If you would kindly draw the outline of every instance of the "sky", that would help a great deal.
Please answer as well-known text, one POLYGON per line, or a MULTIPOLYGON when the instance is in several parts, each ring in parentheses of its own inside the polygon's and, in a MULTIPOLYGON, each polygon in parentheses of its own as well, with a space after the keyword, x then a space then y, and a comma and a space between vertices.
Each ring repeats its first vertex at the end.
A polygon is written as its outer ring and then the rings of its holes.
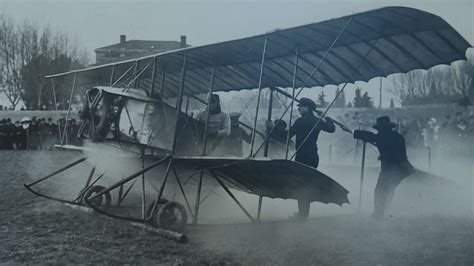
MULTIPOLYGON (((135 39, 146 40, 179 40, 181 35, 186 35, 188 44, 194 45, 202 45, 260 34, 269 31, 311 23, 387 6, 405 6, 417 8, 440 16, 455 28, 465 39, 474 45, 474 0, 417 0, 407 1, 363 0, 358 1, 340 0, 316 0, 312 1, 290 0, 238 0, 185 0, 150 1, 98 0, 93 1, 77 0, 0 0, 0 11, 10 15, 18 22, 25 20, 40 25, 47 25, 56 30, 67 34, 88 52, 91 62, 95 61, 94 49, 119 42, 119 35, 123 34, 127 35, 127 40, 135 39)), ((369 94, 378 97, 378 82, 371 81, 370 84, 360 85, 367 88, 369 94)), ((346 91, 346 99, 352 98, 353 88, 346 91)), ((387 94, 383 99, 383 106, 388 105, 390 98, 387 94)), ((330 97, 333 89, 325 89, 326 94, 330 97)))

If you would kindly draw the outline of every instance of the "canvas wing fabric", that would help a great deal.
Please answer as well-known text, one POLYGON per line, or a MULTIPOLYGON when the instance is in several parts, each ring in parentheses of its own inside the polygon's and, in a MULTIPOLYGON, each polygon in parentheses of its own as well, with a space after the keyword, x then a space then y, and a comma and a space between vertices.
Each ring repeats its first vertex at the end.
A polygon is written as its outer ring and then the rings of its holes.
POLYGON ((294 161, 285 160, 226 158, 192 157, 174 158, 176 163, 181 164, 186 167, 195 169, 196 171, 205 170, 224 180, 233 188, 256 195, 272 198, 293 199, 306 199, 312 202, 333 203, 340 205, 345 203, 349 203, 348 196, 349 191, 328 176, 322 173, 316 169, 294 161))

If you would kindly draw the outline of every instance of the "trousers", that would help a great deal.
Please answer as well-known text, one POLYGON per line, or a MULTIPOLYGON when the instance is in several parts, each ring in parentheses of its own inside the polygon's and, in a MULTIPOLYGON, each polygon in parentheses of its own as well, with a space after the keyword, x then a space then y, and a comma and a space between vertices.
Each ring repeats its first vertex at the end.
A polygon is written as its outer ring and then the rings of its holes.
MULTIPOLYGON (((319 164, 319 157, 317 151, 312 152, 298 153, 295 157, 295 161, 305 164, 312 167, 317 168, 319 164)), ((310 208, 310 200, 303 198, 297 199, 298 203, 298 214, 299 218, 306 218, 309 216, 310 208)))
POLYGON ((380 218, 383 217, 386 210, 388 208, 392 201, 394 194, 396 188, 405 177, 399 170, 395 169, 391 169, 389 170, 382 170, 379 175, 374 193, 374 217, 380 218))

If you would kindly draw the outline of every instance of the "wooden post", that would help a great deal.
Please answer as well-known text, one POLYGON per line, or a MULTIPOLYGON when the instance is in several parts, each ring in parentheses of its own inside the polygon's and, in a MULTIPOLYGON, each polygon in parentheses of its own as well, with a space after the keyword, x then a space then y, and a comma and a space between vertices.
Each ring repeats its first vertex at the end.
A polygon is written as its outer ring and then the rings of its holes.
POLYGON ((257 222, 260 222, 262 206, 263 197, 261 196, 259 196, 258 207, 257 218, 257 222))
POLYGON ((429 146, 427 147, 428 155, 428 171, 431 172, 431 164, 432 166, 431 161, 431 147, 429 146))
POLYGON ((362 157, 361 170, 360 180, 359 197, 359 201, 358 210, 359 214, 361 212, 362 202, 363 185, 364 175, 365 163, 366 147, 366 143, 364 140, 363 145, 362 157))

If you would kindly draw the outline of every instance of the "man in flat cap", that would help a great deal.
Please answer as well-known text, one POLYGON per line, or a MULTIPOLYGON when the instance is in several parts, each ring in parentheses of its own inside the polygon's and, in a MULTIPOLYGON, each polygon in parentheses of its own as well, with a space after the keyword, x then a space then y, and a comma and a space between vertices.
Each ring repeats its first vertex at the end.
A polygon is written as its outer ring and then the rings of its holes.
MULTIPOLYGON (((318 137, 320 132, 323 131, 330 133, 335 132, 335 126, 332 119, 328 117, 322 119, 314 114, 316 107, 315 102, 308 98, 301 98, 299 101, 298 110, 301 116, 294 123, 289 130, 289 138, 296 137, 295 146, 296 152, 295 161, 305 164, 312 167, 317 168, 319 164, 319 160, 317 144, 318 137)), ((302 198, 298 200, 298 213, 294 218, 303 219, 308 217, 310 209, 310 200, 302 198)), ((267 128, 274 127, 270 120, 267 124, 267 128)))

